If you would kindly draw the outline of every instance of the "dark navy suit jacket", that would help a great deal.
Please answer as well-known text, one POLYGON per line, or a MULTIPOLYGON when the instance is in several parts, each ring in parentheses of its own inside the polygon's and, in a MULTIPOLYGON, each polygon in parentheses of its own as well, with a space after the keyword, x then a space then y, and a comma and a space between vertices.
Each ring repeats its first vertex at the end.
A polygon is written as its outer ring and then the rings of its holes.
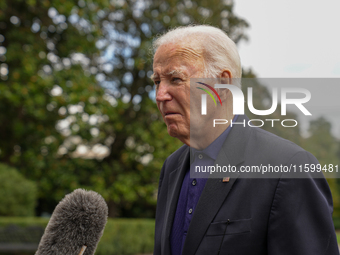
MULTIPOLYGON (((183 250, 183 255, 311 255, 332 255, 339 254, 332 218, 332 199, 329 187, 324 177, 312 178, 307 173, 305 178, 292 178, 284 173, 278 178, 242 178, 242 173, 232 173, 229 182, 223 182, 221 178, 209 178, 198 203, 189 227, 183 250)), ((239 170, 241 166, 248 166, 264 164, 285 165, 317 164, 315 157, 290 141, 283 139, 261 129, 245 126, 235 125, 224 143, 215 163, 219 165, 235 165, 239 170)), ((162 169, 159 184, 156 218, 154 255, 171 255, 170 244, 170 235, 178 198, 184 175, 189 166, 189 147, 184 145, 166 159, 162 169)), ((238 122, 248 121, 247 116, 239 116, 238 122)))

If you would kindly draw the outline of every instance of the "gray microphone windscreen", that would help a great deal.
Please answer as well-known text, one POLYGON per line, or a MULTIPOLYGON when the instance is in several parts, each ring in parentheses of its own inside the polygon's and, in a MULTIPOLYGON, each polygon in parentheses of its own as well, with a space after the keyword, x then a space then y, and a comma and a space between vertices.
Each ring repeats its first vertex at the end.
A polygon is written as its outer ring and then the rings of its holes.
POLYGON ((39 244, 38 249, 35 255, 77 255, 81 254, 86 255, 93 255, 96 249, 98 243, 103 233, 107 220, 108 212, 108 208, 106 203, 102 196, 93 191, 88 191, 81 189, 77 189, 63 198, 56 207, 52 215, 39 244), (84 253, 80 252, 86 248, 84 253))

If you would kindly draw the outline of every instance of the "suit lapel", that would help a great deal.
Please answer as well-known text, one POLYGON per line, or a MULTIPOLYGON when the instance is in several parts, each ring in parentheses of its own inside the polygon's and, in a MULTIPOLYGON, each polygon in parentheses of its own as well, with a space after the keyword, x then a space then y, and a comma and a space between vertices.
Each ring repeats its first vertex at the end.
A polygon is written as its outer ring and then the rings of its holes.
MULTIPOLYGON (((230 177, 230 181, 226 183, 222 182, 222 178, 212 178, 208 179, 198 203, 189 227, 182 254, 189 255, 195 254, 197 249, 203 238, 205 233, 216 214, 228 195, 237 178, 239 175, 237 172, 225 177, 230 177)), ((230 132, 219 153, 215 163, 221 166, 224 165, 229 165, 236 166, 244 161, 245 148, 251 131, 246 123, 246 127, 235 125, 230 132)), ((246 116, 239 116, 237 122, 249 121, 246 116)))
POLYGON ((173 171, 169 174, 168 191, 167 197, 169 201, 167 204, 165 215, 165 228, 163 228, 162 237, 162 254, 167 255, 171 255, 170 242, 170 235, 173 222, 177 206, 178 199, 184 177, 186 172, 189 168, 189 159, 190 161, 189 152, 189 147, 188 146, 179 159, 178 162, 179 167, 173 171))

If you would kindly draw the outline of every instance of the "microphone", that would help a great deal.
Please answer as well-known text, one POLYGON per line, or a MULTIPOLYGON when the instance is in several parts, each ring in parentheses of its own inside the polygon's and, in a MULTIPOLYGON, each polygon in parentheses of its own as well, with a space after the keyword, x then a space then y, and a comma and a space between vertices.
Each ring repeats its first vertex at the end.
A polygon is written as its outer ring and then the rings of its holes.
POLYGON ((108 208, 106 203, 101 195, 93 191, 88 191, 81 189, 77 189, 65 196, 56 207, 52 215, 39 244, 38 249, 35 255, 94 255, 98 243, 102 235, 107 221, 108 213, 108 208))

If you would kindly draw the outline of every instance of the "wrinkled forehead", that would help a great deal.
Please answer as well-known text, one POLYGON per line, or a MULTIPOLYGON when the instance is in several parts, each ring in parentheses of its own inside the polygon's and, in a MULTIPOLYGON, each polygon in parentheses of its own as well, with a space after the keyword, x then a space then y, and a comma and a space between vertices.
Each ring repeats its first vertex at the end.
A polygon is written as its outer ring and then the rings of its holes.
POLYGON ((197 40, 190 41, 186 40, 178 43, 167 43, 160 46, 159 46, 154 55, 154 61, 159 61, 159 57, 167 57, 180 56, 187 59, 192 59, 197 60, 203 58, 203 50, 201 46, 195 41, 197 40))
POLYGON ((156 52, 154 56, 154 60, 153 65, 154 72, 158 71, 162 71, 168 72, 173 71, 170 69, 176 68, 180 70, 182 66, 188 67, 192 67, 201 68, 203 65, 203 50, 195 45, 189 43, 186 45, 175 43, 170 43, 168 44, 164 44, 159 47, 156 52))

